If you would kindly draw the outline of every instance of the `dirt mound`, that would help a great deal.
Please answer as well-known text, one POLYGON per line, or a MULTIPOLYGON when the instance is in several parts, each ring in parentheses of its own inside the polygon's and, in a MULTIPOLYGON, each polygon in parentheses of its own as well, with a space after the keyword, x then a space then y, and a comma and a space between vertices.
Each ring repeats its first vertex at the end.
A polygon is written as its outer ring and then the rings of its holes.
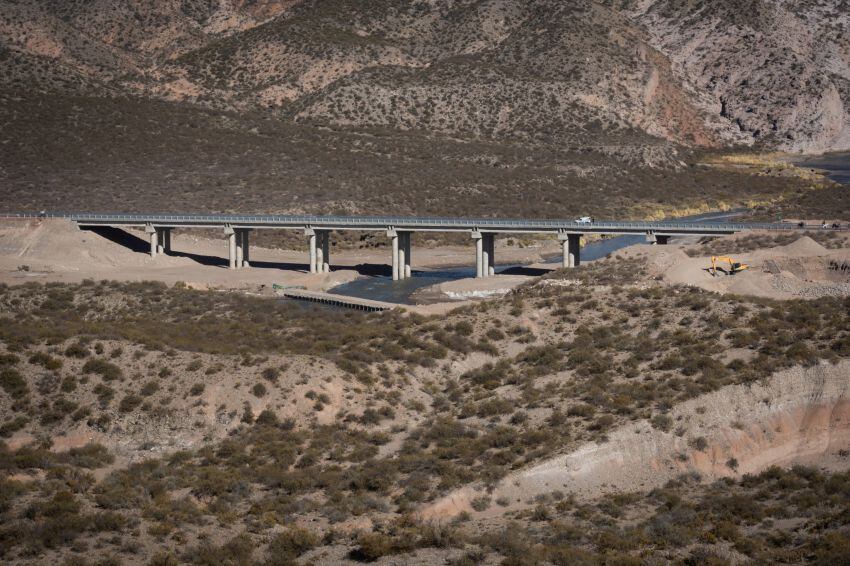
POLYGON ((73 223, 62 220, 39 220, 21 221, 13 220, 0 223, 0 252, 5 259, 27 265, 36 270, 61 271, 76 271, 87 268, 98 268, 134 265, 143 265, 151 260, 148 256, 112 242, 92 232, 82 230, 73 223))
MULTIPOLYGON (((812 464, 832 468, 846 467, 847 461, 842 455, 850 446, 850 362, 792 369, 777 374, 765 384, 731 386, 681 404, 670 412, 672 426, 666 431, 655 429, 645 420, 616 430, 605 444, 589 443, 572 452, 510 475, 500 482, 491 495, 493 499, 506 499, 510 504, 491 508, 483 514, 495 514, 529 505, 535 496, 559 490, 583 498, 592 498, 606 492, 652 489, 683 473, 696 472, 707 480, 758 472, 772 465, 812 464)), ((426 517, 449 516, 471 510, 470 502, 478 495, 472 488, 463 488, 423 510, 426 517)))
POLYGON ((803 236, 794 242, 785 246, 774 248, 768 251, 777 254, 785 255, 791 257, 805 257, 820 256, 828 254, 829 250, 808 236, 803 236))

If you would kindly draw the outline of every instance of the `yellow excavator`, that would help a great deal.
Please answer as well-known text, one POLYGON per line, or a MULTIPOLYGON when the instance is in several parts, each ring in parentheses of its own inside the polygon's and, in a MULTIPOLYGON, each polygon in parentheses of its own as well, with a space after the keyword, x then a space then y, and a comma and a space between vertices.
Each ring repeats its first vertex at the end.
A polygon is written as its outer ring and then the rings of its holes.
POLYGON ((711 256, 711 266, 709 270, 712 276, 717 275, 717 263, 729 263, 729 270, 722 270, 728 275, 733 275, 745 270, 749 269, 749 265, 740 262, 736 262, 732 257, 724 256, 711 256))

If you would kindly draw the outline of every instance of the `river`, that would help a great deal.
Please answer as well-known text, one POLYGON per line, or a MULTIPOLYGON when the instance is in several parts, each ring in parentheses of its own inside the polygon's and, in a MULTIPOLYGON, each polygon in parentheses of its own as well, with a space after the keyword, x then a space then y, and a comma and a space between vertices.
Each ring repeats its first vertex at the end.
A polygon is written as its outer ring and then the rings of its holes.
POLYGON ((850 185, 850 152, 846 153, 833 153, 798 161, 794 160, 798 166, 818 169, 826 171, 829 177, 833 180, 844 185, 850 185))
MULTIPOLYGON (((411 278, 395 282, 388 276, 373 276, 361 278, 335 287, 329 291, 331 293, 401 304, 412 304, 411 295, 419 289, 444 282, 474 277, 473 252, 470 252, 470 267, 442 268, 432 270, 422 269, 414 271, 411 278)), ((602 258, 613 252, 632 245, 646 243, 644 235, 628 235, 603 239, 588 244, 581 249, 582 262, 602 258)), ((718 212, 678 218, 675 220, 697 222, 723 222, 741 213, 737 212, 718 212)), ((496 273, 502 273, 524 267, 517 264, 497 265, 496 273)), ((546 263, 559 263, 562 259, 560 254, 546 259, 546 263)))

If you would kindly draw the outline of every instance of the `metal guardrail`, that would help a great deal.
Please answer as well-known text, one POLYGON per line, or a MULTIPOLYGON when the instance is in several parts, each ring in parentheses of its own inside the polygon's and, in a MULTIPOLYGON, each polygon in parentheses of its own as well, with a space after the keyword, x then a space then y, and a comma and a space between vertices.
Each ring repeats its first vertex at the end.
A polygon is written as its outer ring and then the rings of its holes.
MULTIPOLYGON (((727 233, 754 230, 790 231, 811 230, 820 230, 821 226, 806 225, 802 227, 791 223, 731 223, 686 221, 595 221, 591 223, 583 223, 572 220, 421 217, 367 216, 263 215, 253 215, 153 214, 48 212, 44 213, 24 213, 0 214, 1 217, 66 219, 84 225, 119 225, 214 226, 228 226, 296 228, 303 227, 341 229, 380 229, 391 226, 396 229, 465 230, 485 229, 507 231, 571 231, 587 233, 657 233, 678 232, 698 234, 703 233, 727 233)), ((850 231, 850 227, 839 227, 840 231, 850 231)))

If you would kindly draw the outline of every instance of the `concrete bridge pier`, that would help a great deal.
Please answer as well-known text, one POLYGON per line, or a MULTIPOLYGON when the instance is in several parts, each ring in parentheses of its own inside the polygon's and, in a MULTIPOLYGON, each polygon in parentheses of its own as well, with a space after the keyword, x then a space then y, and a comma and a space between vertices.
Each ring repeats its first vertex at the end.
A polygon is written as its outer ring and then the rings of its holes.
POLYGON ((558 234, 558 238, 562 244, 563 257, 562 262, 562 267, 567 268, 576 267, 580 265, 581 234, 567 233, 563 232, 558 234))
POLYGON ((309 245, 309 273, 317 273, 317 259, 318 255, 317 250, 317 240, 316 231, 309 227, 304 229, 304 234, 308 237, 309 245))
POLYGON ((472 232, 471 236, 475 240, 476 250, 476 278, 489 277, 495 275, 495 233, 482 232, 477 230, 472 232))
POLYGON ((246 268, 250 267, 250 240, 249 236, 251 231, 250 229, 241 229, 242 235, 242 267, 246 268))
POLYGON ((231 226, 226 226, 224 229, 224 234, 227 238, 228 250, 228 258, 229 260, 228 269, 236 269, 237 248, 236 239, 236 232, 231 226))
POLYGON ((651 245, 667 245, 669 241, 670 237, 669 235, 661 235, 650 232, 646 236, 646 241, 651 245))
POLYGON ((484 243, 486 254, 486 261, 487 269, 485 272, 485 276, 495 276, 495 233, 486 233, 484 236, 484 243))
POLYGON ((392 277, 394 281, 401 280, 411 277, 412 272, 411 267, 411 232, 407 231, 399 231, 389 226, 387 229, 387 237, 391 239, 392 253, 392 277))
POLYGON ((476 230, 471 233, 471 237, 475 240, 476 262, 476 278, 482 278, 484 275, 484 240, 481 232, 476 230))
POLYGON ((318 250, 319 256, 317 260, 317 270, 321 273, 330 273, 330 245, 329 230, 322 230, 317 232, 318 240, 318 250))
POLYGON ((234 229, 235 241, 235 255, 234 264, 236 269, 246 268, 250 266, 249 239, 249 235, 250 229, 234 229))
POLYGON ((405 232, 397 231, 398 247, 397 265, 398 267, 398 279, 403 280, 411 277, 412 272, 411 267, 411 232, 405 232))
POLYGON ((150 243, 150 255, 152 259, 155 259, 157 255, 159 247, 158 239, 159 233, 158 229, 151 225, 145 225, 145 232, 148 234, 150 243))
POLYGON ((171 237, 173 228, 168 227, 160 228, 160 233, 158 237, 161 249, 161 253, 170 254, 172 251, 171 237))

